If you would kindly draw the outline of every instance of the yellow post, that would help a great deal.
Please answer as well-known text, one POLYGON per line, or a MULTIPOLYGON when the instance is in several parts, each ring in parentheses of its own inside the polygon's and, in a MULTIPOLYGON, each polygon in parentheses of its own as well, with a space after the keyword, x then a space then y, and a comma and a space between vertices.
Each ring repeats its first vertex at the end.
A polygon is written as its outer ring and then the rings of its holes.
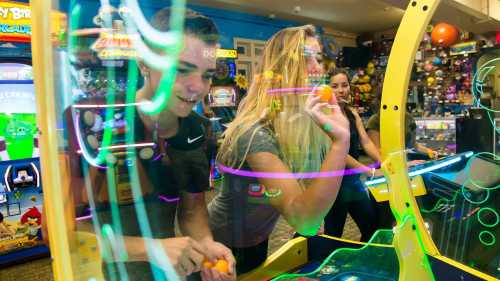
POLYGON ((381 108, 381 142, 384 171, 387 179, 390 192, 390 205, 399 227, 395 234, 393 245, 394 244, 400 264, 400 271, 399 280, 433 280, 433 275, 426 258, 425 254, 437 255, 438 251, 426 229, 411 190, 407 171, 404 136, 406 105, 406 98, 410 75, 416 52, 428 24, 440 0, 410 0, 408 6, 398 29, 389 59, 383 89, 381 108))
POLYGON ((32 9, 32 56, 37 106, 37 121, 41 131, 40 138, 40 159, 42 171, 42 180, 44 191, 44 209, 46 213, 50 246, 51 254, 53 258, 53 270, 55 280, 72 281, 73 277, 71 262, 68 231, 65 216, 64 206, 67 199, 61 191, 68 183, 62 181, 61 175, 64 173, 65 165, 61 165, 60 159, 58 159, 58 140, 56 128, 56 111, 55 107, 53 63, 50 22, 51 0, 35 0, 30 2, 32 9))

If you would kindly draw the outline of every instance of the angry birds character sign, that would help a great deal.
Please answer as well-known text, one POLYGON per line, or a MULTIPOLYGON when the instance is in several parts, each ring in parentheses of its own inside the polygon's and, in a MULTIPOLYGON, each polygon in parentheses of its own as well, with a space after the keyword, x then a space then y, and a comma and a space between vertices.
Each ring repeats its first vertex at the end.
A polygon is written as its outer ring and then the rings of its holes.
POLYGON ((37 238, 41 241, 41 232, 42 216, 38 209, 35 207, 31 207, 33 208, 28 209, 28 211, 23 214, 20 220, 21 224, 22 224, 26 227, 27 231, 28 238, 31 239, 37 238))

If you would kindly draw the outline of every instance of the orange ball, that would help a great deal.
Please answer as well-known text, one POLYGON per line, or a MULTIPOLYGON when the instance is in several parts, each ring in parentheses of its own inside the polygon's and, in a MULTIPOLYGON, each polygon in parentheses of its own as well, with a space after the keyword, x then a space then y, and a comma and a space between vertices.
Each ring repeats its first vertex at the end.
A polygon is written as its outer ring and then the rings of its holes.
POLYGON ((321 101, 324 102, 330 102, 331 99, 333 94, 333 91, 331 87, 327 85, 322 85, 318 87, 317 86, 315 93, 315 94, 319 96, 321 101))
POLYGON ((214 267, 218 272, 223 273, 228 273, 229 269, 228 262, 225 260, 221 259, 217 261, 214 267))
POLYGON ((204 267, 208 269, 215 267, 213 266, 215 265, 211 262, 207 260, 204 260, 203 264, 203 268, 204 267))
POLYGON ((439 24, 435 25, 432 31, 431 35, 432 43, 437 46, 446 47, 450 46, 451 45, 456 42, 459 36, 459 34, 458 30, 455 26, 445 23, 437 23, 439 24))

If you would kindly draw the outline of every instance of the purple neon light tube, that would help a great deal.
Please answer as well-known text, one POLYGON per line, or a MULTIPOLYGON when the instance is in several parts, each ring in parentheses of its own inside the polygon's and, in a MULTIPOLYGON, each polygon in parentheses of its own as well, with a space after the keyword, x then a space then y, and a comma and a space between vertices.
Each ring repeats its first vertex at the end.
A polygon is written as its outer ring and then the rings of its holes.
POLYGON ((311 178, 332 177, 357 174, 370 170, 369 169, 378 167, 380 163, 376 163, 367 165, 368 169, 364 167, 324 172, 315 172, 293 173, 282 173, 260 172, 256 172, 248 170, 244 170, 231 168, 218 163, 220 170, 227 173, 239 176, 247 177, 262 178, 311 178))
POLYGON ((176 197, 170 198, 166 196, 162 195, 159 195, 158 197, 159 199, 168 203, 172 203, 177 202, 180 200, 180 197, 176 197))

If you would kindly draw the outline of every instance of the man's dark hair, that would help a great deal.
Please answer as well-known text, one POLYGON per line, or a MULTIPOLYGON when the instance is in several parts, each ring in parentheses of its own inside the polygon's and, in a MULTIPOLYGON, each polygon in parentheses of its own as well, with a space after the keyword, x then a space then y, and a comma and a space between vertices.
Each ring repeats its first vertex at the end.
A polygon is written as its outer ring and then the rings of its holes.
MULTIPOLYGON (((211 45, 215 45, 218 41, 219 37, 219 33, 218 29, 213 21, 209 18, 190 9, 186 9, 185 15, 184 28, 184 32, 187 34, 193 35, 206 43, 211 45)), ((151 20, 151 23, 153 27, 161 31, 168 31, 170 28, 170 21, 172 10, 169 6, 160 10, 155 14, 151 20)))

